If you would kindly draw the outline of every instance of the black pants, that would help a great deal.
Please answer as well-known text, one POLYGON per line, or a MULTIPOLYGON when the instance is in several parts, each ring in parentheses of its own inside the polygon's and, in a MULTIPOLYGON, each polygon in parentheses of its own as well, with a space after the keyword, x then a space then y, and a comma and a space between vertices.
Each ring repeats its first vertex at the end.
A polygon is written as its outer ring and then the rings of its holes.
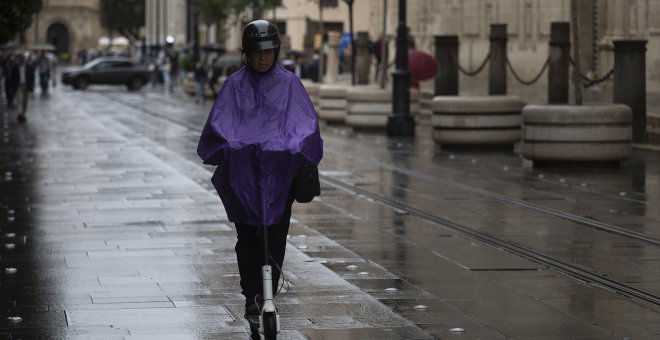
MULTIPOLYGON (((251 302, 253 297, 258 294, 262 295, 263 285, 261 271, 265 261, 264 250, 264 245, 262 237, 263 233, 258 231, 261 227, 238 223, 236 223, 237 237, 237 242, 235 248, 239 269, 242 293, 246 298, 246 302, 251 302)), ((277 291, 280 275, 285 253, 286 241, 290 223, 291 209, 293 201, 292 196, 288 201, 282 217, 278 223, 267 227, 270 258, 269 263, 272 269, 273 295, 277 291)))

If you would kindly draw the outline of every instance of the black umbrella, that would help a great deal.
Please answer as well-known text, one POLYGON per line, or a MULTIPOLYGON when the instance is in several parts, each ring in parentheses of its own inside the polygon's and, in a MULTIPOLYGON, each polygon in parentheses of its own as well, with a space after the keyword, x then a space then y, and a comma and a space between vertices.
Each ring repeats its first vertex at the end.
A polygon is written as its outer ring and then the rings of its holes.
POLYGON ((202 46, 202 48, 203 50, 208 51, 220 52, 224 52, 227 50, 226 49, 223 44, 217 43, 208 43, 202 46))
POLYGON ((47 42, 35 42, 30 45, 29 44, 29 49, 34 50, 54 51, 56 49, 54 45, 47 42))
POLYGON ((226 54, 214 60, 214 67, 220 68, 224 68, 230 66, 240 66, 242 63, 241 56, 239 55, 230 54, 226 54))
POLYGON ((286 58, 292 58, 294 57, 301 58, 306 56, 306 53, 302 51, 296 50, 287 50, 285 53, 286 58))

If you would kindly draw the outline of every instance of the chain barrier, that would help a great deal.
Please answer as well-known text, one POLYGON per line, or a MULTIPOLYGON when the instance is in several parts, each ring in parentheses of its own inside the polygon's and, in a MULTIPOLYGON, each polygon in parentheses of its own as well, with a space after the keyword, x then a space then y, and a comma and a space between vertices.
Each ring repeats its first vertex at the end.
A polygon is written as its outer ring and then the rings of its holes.
MULTIPOLYGON (((614 72, 614 68, 612 68, 609 72, 604 75, 603 77, 595 79, 591 79, 587 76, 583 74, 580 71, 579 76, 583 82, 583 88, 588 88, 592 86, 596 85, 610 79, 614 72)), ((568 59, 570 63, 574 69, 577 69, 577 65, 576 63, 570 55, 568 55, 568 59)))
POLYGON ((508 68, 511 72, 515 79, 519 82, 524 85, 531 85, 537 82, 541 77, 547 68, 550 62, 550 58, 547 58, 544 64, 539 72, 533 79, 528 81, 521 79, 512 66, 507 56, 506 60, 506 64, 508 68))
MULTIPOLYGON (((538 74, 530 80, 524 80, 517 74, 510 61, 507 56, 506 65, 514 77, 517 81, 524 85, 531 85, 535 83, 539 80, 550 64, 550 58, 548 57, 538 74)), ((450 51, 450 55, 452 59, 457 65, 460 72, 467 76, 475 76, 483 70, 487 64, 490 58, 490 54, 487 55, 479 67, 472 71, 471 70, 467 70, 456 61, 454 51, 450 51)), ((583 82, 583 87, 586 88, 596 85, 610 79, 614 72, 614 67, 606 74, 602 78, 591 79, 580 72, 579 76, 583 82)), ((566 55, 572 67, 576 68, 576 64, 570 55, 566 55)), ((395 64, 395 59, 386 65, 387 69, 391 67, 395 64)), ((380 67, 380 64, 372 61, 372 65, 380 67)))
POLYGON ((587 83, 583 85, 584 88, 588 88, 592 86, 596 85, 610 79, 612 76, 614 72, 614 68, 612 68, 608 73, 603 76, 603 77, 592 80, 591 80, 587 83))
POLYGON ((455 56, 454 51, 450 51, 450 55, 455 62, 458 67, 459 71, 465 75, 470 77, 475 76, 481 72, 485 67, 489 60, 490 56, 490 54, 487 55, 484 60, 481 64, 476 70, 472 71, 467 70, 463 68, 457 60, 455 60, 455 56))

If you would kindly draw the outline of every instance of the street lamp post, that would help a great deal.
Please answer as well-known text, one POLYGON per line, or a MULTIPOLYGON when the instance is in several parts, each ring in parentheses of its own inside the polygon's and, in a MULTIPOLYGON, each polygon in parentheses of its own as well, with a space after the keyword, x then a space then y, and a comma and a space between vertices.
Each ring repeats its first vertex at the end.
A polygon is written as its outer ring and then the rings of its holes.
POLYGON ((386 131, 389 136, 415 136, 415 123, 410 114, 410 87, 410 73, 408 70, 408 38, 406 20, 406 0, 399 0, 399 22, 397 30, 396 51, 396 68, 392 75, 393 76, 392 101, 392 113, 388 118, 386 131))

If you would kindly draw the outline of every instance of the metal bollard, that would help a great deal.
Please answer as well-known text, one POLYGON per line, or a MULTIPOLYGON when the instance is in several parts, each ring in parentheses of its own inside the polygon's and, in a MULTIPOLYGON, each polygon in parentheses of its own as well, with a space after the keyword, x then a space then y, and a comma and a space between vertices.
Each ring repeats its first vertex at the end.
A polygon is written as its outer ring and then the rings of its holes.
POLYGON ((507 91, 507 74, 506 70, 507 50, 507 24, 491 24, 489 62, 489 95, 506 95, 507 91))
POLYGON ((458 74, 459 70, 458 65, 458 35, 450 35, 448 36, 435 36, 435 57, 439 67, 438 73, 435 79, 435 96, 458 95, 459 91, 458 74))
POLYGON ((646 81, 645 64, 646 40, 613 40, 615 56, 614 59, 614 67, 613 102, 627 105, 631 108, 633 115, 633 142, 640 143, 646 141, 646 81))
POLYGON ((369 84, 369 72, 370 68, 369 39, 368 32, 357 32, 357 61, 356 66, 357 84, 369 84))
POLYGON ((566 22, 551 22, 551 33, 549 45, 549 56, 550 60, 549 64, 548 83, 548 104, 567 104, 569 100, 569 68, 570 38, 570 23, 566 22))

